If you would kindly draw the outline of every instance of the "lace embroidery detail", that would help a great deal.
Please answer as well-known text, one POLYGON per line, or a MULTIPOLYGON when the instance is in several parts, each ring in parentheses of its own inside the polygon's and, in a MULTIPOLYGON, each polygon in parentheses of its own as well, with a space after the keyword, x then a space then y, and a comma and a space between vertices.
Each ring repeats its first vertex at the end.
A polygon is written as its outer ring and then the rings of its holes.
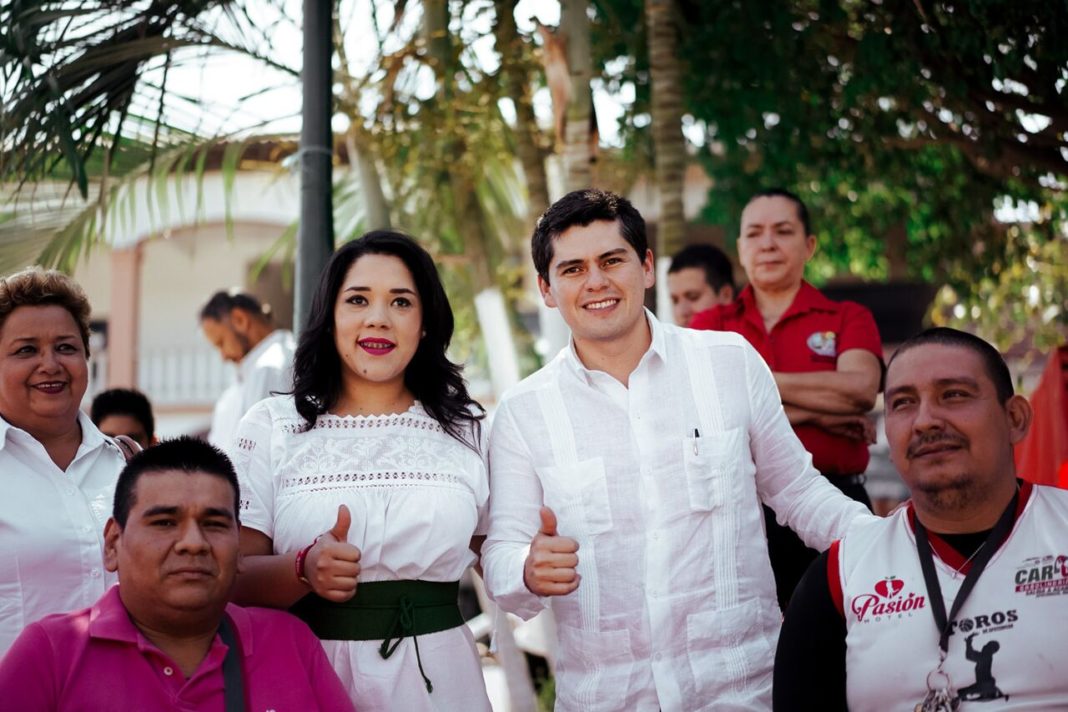
POLYGON ((238 449, 250 451, 254 449, 256 445, 254 441, 248 438, 242 437, 238 439, 236 445, 238 449))
POLYGON ((284 478, 282 485, 283 489, 288 489, 292 487, 301 487, 364 482, 399 482, 403 481, 428 482, 442 482, 452 484, 462 484, 464 480, 459 476, 447 473, 398 471, 388 472, 354 472, 317 475, 309 475, 284 478))
MULTIPOLYGON (((396 427, 401 427, 424 431, 445 433, 440 424, 433 420, 406 415, 398 416, 372 417, 320 416, 311 430, 332 430, 345 429, 368 430, 396 427)), ((301 432, 305 426, 302 421, 285 423, 280 426, 283 431, 292 434, 301 432)))
MULTIPOLYGON (((268 450, 266 442, 256 442, 253 452, 235 448, 235 461, 247 461, 237 470, 245 475, 242 485, 268 499, 287 498, 318 490, 369 489, 424 489, 445 488, 484 493, 486 472, 482 457, 446 434, 435 421, 418 414, 362 418, 328 417, 309 433, 283 435, 270 443, 270 456, 257 459, 255 453, 268 450)), ((275 421, 275 433, 298 431, 299 421, 275 421)), ((254 500, 251 509, 258 508, 254 500)))

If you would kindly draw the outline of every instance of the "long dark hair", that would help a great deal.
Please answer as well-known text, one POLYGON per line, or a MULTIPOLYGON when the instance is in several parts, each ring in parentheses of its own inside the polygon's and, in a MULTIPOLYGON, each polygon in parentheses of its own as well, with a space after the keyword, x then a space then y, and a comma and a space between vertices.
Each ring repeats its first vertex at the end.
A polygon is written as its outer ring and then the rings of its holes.
POLYGON ((469 396, 462 374, 462 367, 449 361, 445 354, 455 329, 452 311, 432 258, 412 237, 393 231, 372 231, 342 246, 334 253, 322 274, 313 300, 307 325, 300 337, 294 360, 294 398, 297 411, 304 418, 306 430, 314 427, 318 416, 327 412, 337 403, 342 388, 341 363, 333 336, 335 303, 347 272, 360 257, 371 254, 394 256, 401 260, 412 274, 422 307, 422 329, 426 332, 404 374, 404 383, 425 409, 449 435, 475 450, 479 450, 480 421, 484 416, 484 409, 469 396), (468 432, 474 432, 474 442, 469 441, 468 432))

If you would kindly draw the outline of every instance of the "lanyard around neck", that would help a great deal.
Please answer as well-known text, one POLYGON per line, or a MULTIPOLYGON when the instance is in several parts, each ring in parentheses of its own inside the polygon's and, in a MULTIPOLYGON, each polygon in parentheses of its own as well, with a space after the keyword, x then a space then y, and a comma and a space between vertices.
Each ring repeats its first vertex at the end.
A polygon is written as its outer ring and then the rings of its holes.
POLYGON ((963 581, 947 618, 944 600, 933 562, 933 555, 926 530, 917 516, 914 521, 917 550, 934 620, 940 633, 939 646, 944 656, 947 652, 950 628, 982 573, 995 552, 997 547, 1005 538, 1013 525, 1019 493, 1017 489, 1006 508, 980 547, 963 581))
POLYGON ((223 662, 222 670, 224 679, 224 690, 225 712, 246 712, 246 706, 245 693, 240 651, 233 628, 228 616, 224 615, 219 628, 219 634, 223 643, 227 645, 227 652, 223 662))

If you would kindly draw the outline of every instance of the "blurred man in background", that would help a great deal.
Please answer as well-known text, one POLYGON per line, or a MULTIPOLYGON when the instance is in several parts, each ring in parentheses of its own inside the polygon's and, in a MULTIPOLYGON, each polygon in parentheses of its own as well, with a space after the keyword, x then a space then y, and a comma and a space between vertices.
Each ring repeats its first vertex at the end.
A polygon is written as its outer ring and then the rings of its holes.
POLYGON ((728 304, 734 300, 736 293, 733 277, 733 269, 729 258, 722 250, 710 244, 698 244, 685 247, 674 256, 669 267, 667 279, 675 324, 687 327, 694 314, 722 304, 728 304))
POLYGON ((205 336, 225 360, 237 365, 237 382, 221 394, 216 404, 208 437, 210 443, 229 451, 238 422, 252 405, 276 392, 286 392, 292 389, 292 369, 295 341, 292 331, 275 328, 269 308, 251 294, 231 291, 219 291, 213 295, 200 311, 200 326, 205 336))

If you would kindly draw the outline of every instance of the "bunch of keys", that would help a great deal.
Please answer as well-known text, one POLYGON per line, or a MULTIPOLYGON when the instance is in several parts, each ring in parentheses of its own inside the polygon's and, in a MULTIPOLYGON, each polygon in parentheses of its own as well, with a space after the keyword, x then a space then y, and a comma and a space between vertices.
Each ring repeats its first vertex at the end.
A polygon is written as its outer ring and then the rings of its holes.
POLYGON ((953 688, 948 674, 943 671, 940 664, 938 669, 931 672, 927 677, 927 686, 928 692, 923 701, 915 706, 914 712, 956 712, 960 705, 960 699, 953 688), (944 680, 944 684, 937 689, 932 682, 932 676, 941 676, 944 680))
POLYGON ((948 689, 930 690, 922 702, 918 704, 914 707, 915 712, 955 712, 960 707, 960 699, 948 689))

